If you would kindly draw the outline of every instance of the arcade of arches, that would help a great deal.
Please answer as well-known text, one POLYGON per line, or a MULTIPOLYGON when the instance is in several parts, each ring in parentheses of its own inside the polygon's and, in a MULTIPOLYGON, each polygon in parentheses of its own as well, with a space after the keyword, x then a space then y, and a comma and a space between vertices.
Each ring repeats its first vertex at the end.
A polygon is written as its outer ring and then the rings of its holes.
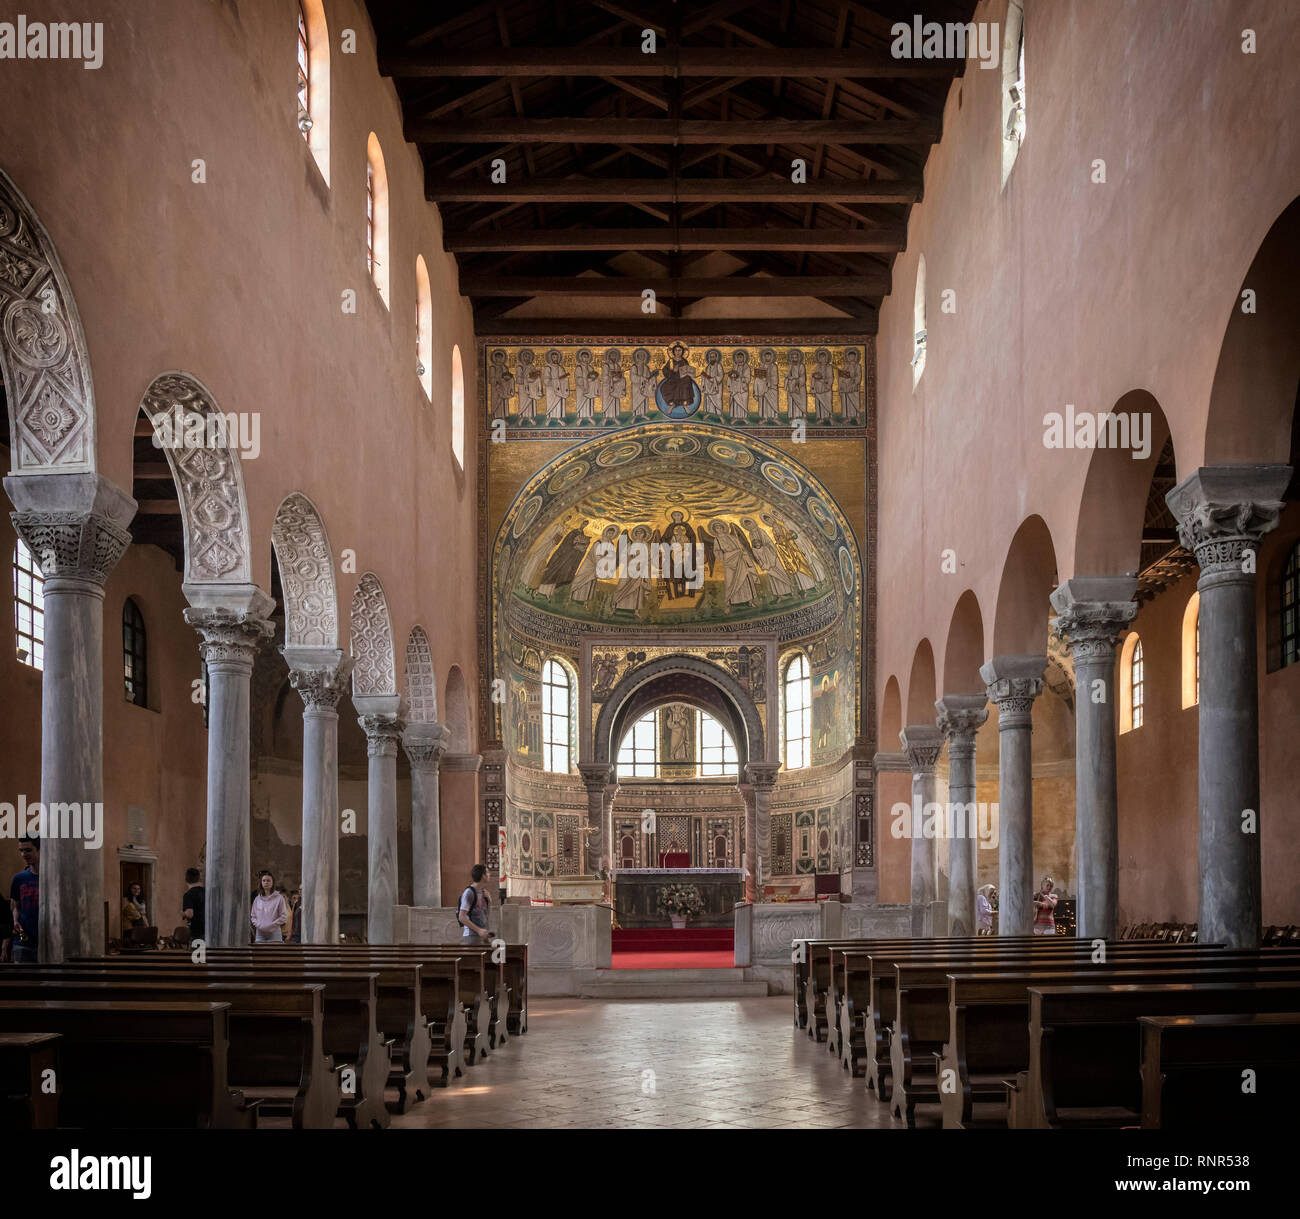
MULTIPOLYGON (((1244 948, 1300 910, 1300 291, 1300 161, 1294 8, 1281 3, 1166 5, 1027 3, 1012 83, 970 60, 910 81, 790 78, 778 101, 738 81, 791 7, 758 0, 676 36, 738 55, 735 80, 672 76, 670 111, 615 82, 572 100, 601 132, 545 144, 525 117, 564 105, 560 72, 464 80, 452 60, 492 50, 502 31, 470 4, 420 38, 415 6, 336 0, 303 4, 297 112, 247 83, 287 78, 296 2, 148 5, 149 57, 113 57, 115 29, 138 28, 139 0, 103 0, 106 66, 5 63, 0 110, 27 117, 0 135, 0 353, 15 646, 0 657, 0 802, 103 807, 102 850, 52 837, 41 859, 40 952, 49 960, 103 950, 135 878, 164 934, 179 920, 187 867, 205 871, 209 943, 244 944, 257 870, 303 892, 302 939, 400 941, 429 909, 449 920, 476 861, 517 921, 593 881, 617 905, 617 875, 680 864, 738 878, 753 976, 783 986, 790 920, 830 896, 851 934, 973 935, 980 886, 997 885, 999 930, 1027 935, 1038 878, 1054 876, 1062 922, 1107 938, 1134 922, 1198 923, 1201 940, 1244 948), (689 120, 740 121, 749 114, 934 130, 927 143, 789 145, 757 135, 702 144, 689 120), (670 153, 612 130, 627 117, 686 124, 670 153), (506 148, 511 193, 490 196, 488 139, 506 148), (926 832, 952 805, 973 808, 971 836, 926 832), (670 222, 643 250, 583 245, 670 222), (791 202, 788 161, 807 156, 811 202, 791 202), (581 175, 618 178, 605 199, 570 199, 581 175), (1165 55, 1170 21, 1197 53, 1165 55), (668 173, 671 193, 628 185, 668 173), (1266 157, 1239 129, 1271 132, 1266 157)), ((800 0, 786 41, 825 48, 887 48, 870 5, 800 0)), ((576 5, 573 28, 549 29, 548 5, 510 4, 517 45, 632 45, 616 6, 576 5)), ((1020 3, 946 5, 1009 29, 1020 3)))

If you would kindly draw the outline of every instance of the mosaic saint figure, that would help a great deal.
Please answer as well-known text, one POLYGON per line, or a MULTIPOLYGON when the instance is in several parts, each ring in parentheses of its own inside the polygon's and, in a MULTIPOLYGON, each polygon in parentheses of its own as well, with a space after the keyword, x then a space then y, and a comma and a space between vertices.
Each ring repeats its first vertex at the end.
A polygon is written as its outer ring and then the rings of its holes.
POLYGON ((687 349, 681 342, 672 345, 669 358, 661 369, 661 379, 658 391, 664 402, 670 407, 690 407, 694 401, 694 380, 691 367, 685 356, 687 349))
POLYGON ((839 382, 841 405, 841 417, 844 422, 860 422, 862 370, 859 351, 855 348, 847 348, 844 358, 844 365, 839 374, 839 382))
POLYGON ((693 557, 696 535, 683 511, 675 510, 670 513, 670 522, 662 537, 662 541, 670 546, 678 545, 682 559, 682 566, 671 568, 667 580, 669 597, 674 598, 683 598, 691 595, 684 569, 688 553, 687 548, 691 547, 690 553, 693 557))
POLYGON ((493 418, 505 420, 508 416, 511 399, 514 397, 516 382, 506 363, 507 355, 504 349, 494 349, 490 358, 489 377, 490 400, 493 418))
POLYGON ((633 365, 630 374, 632 416, 634 420, 647 419, 649 415, 650 404, 653 399, 656 376, 649 366, 650 352, 644 348, 637 348, 633 354, 633 365))
POLYGON ((690 762, 690 754, 688 734, 689 728, 690 710, 682 705, 669 706, 665 713, 665 718, 668 735, 668 750, 670 761, 677 763, 690 762))
POLYGON ((570 531, 551 555, 542 573, 537 591, 548 596, 559 586, 571 583, 593 539, 586 532, 587 520, 582 520, 578 526, 570 531))
POLYGON ((519 414, 521 423, 535 424, 537 420, 537 404, 544 396, 545 392, 540 371, 534 365, 534 352, 530 349, 520 350, 518 357, 517 378, 519 389, 519 414))
POLYGON ((771 537, 754 519, 746 518, 742 522, 743 528, 748 532, 752 553, 760 569, 767 575, 770 594, 776 599, 794 594, 794 588, 779 557, 771 537))
POLYGON ((614 426, 618 424, 623 398, 627 392, 627 380, 625 372, 621 366, 621 352, 617 349, 610 349, 606 351, 600 379, 601 398, 603 409, 603 426, 614 426))
MULTIPOLYGON (((627 569, 633 565, 630 561, 625 564, 611 601, 611 609, 616 612, 629 612, 636 616, 640 616, 651 591, 652 581, 637 568, 638 574, 630 575, 627 569)), ((648 543, 652 532, 646 525, 638 525, 631 531, 630 538, 631 543, 648 543)))
POLYGON ((755 371, 753 390, 760 421, 773 423, 778 421, 779 383, 779 371, 777 367, 775 350, 767 348, 760 353, 760 364, 755 371))
POLYGON ((795 534, 780 521, 770 514, 764 513, 761 519, 772 531, 778 556, 781 563, 799 592, 805 592, 815 587, 817 581, 795 534))
POLYGON ((816 363, 810 378, 814 401, 816 422, 829 424, 833 422, 833 407, 832 403, 834 372, 831 363, 831 354, 826 348, 820 348, 815 355, 816 363))
MULTIPOLYGON (((598 545, 590 548, 584 556, 574 576, 570 590, 570 600, 580 604, 585 603, 595 590, 598 578, 597 567, 603 548, 598 545)), ((617 541, 619 530, 617 526, 612 524, 605 527, 601 534, 601 542, 612 545, 617 541)))
POLYGON ((758 570, 749 551, 747 543, 728 522, 718 519, 710 523, 717 556, 722 559, 724 578, 724 595, 727 605, 752 604, 758 593, 758 570))
POLYGON ((534 551, 527 561, 522 572, 522 580, 527 587, 536 588, 543 567, 547 557, 554 552, 563 540, 567 531, 568 518, 562 522, 557 522, 546 544, 534 551))
POLYGON ((543 380, 545 389, 547 426, 555 424, 564 425, 567 403, 572 387, 568 372, 563 365, 561 352, 555 347, 547 351, 543 380))
POLYGON ((724 386, 724 372, 721 362, 721 353, 717 348, 707 351, 705 365, 699 380, 702 394, 701 415, 714 418, 720 421, 722 417, 722 401, 724 386))
POLYGON ((788 352, 788 366, 785 381, 789 419, 807 419, 807 373, 802 349, 792 347, 788 352))
POLYGON ((599 390, 600 378, 592 366, 593 354, 589 349, 583 348, 576 353, 575 394, 577 425, 594 424, 594 405, 599 390))
POLYGON ((751 375, 748 363, 748 352, 743 349, 736 349, 733 353, 733 366, 727 377, 728 392, 730 397, 730 415, 733 423, 747 423, 749 416, 748 400, 751 375))

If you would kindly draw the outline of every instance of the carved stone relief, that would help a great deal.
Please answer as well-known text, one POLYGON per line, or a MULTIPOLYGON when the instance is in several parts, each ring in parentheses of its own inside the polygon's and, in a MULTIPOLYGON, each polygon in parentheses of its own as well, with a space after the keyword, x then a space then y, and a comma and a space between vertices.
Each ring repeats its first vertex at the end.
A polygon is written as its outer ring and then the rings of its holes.
POLYGON ((351 646, 354 659, 353 682, 354 695, 396 695, 395 664, 391 622, 385 594, 379 580, 373 573, 368 572, 363 575, 353 596, 351 608, 351 646))
POLYGON ((325 531, 316 508, 306 496, 296 492, 287 497, 279 507, 272 530, 272 541, 279 566, 285 600, 287 645, 316 646, 334 648, 338 646, 338 614, 333 562, 325 531))
POLYGON ((411 631, 406 648, 405 670, 410 723, 433 723, 437 721, 437 700, 436 679, 429 640, 423 628, 417 625, 411 631))

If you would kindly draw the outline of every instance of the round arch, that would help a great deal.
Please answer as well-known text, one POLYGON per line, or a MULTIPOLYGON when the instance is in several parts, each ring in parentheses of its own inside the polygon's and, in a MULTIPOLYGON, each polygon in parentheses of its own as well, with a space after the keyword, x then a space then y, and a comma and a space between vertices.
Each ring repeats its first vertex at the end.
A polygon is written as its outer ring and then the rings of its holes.
POLYGON ((293 492, 284 499, 277 510, 272 529, 272 543, 279 568, 285 603, 285 645, 337 648, 339 637, 337 599, 332 554, 323 522, 313 502, 301 492, 293 492))
POLYGON ((943 671, 941 696, 953 694, 984 693, 985 685, 979 671, 985 660, 984 622, 978 599, 973 590, 967 588, 957 601, 951 618, 943 656, 943 671))
POLYGON ((430 642, 424 628, 417 625, 412 628, 406 644, 404 678, 409 711, 407 720, 412 723, 436 723, 438 710, 436 677, 430 642))
POLYGON ((1003 565, 996 605, 993 638, 993 656, 1042 654, 1047 651, 1048 627, 1051 610, 1049 595, 1057 583, 1056 555, 1050 532, 1043 518, 1035 514, 1025 518, 1014 535, 1003 565))
POLYGON ((465 679, 459 666, 452 664, 446 680, 444 704, 450 738, 450 750, 455 753, 469 753, 471 749, 469 700, 465 679))
POLYGON ((361 578, 351 601, 351 645, 354 664, 352 675, 354 697, 389 697, 397 695, 392 625, 388 604, 381 582, 373 572, 365 572, 361 578))

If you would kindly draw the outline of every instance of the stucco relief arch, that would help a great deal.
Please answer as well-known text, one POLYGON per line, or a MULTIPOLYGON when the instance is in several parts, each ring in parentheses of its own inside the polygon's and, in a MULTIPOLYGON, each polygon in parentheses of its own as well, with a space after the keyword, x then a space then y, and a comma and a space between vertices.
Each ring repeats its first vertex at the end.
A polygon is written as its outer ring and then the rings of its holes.
POLYGON ((392 625, 386 596, 378 577, 372 572, 365 572, 361 578, 351 601, 351 647, 354 663, 352 676, 354 697, 395 697, 397 693, 392 625))
POLYGON ((272 543, 279 566, 286 611, 286 646, 338 647, 338 608, 332 554, 323 522, 313 502, 300 492, 293 492, 278 507, 272 530, 272 543))
POLYGON ((96 432, 94 394, 87 348, 75 302, 52 241, 24 196, 4 171, 0 169, 0 370, 7 392, 11 446, 11 472, 15 474, 43 472, 82 473, 96 470, 96 432))
POLYGON ((746 740, 735 740, 738 750, 748 762, 767 760, 764 731, 756 705, 736 680, 724 670, 706 661, 687 655, 670 655, 655 660, 632 670, 616 685, 603 705, 593 730, 591 757, 594 762, 609 762, 617 745, 615 738, 625 729, 625 711, 638 691, 658 678, 669 675, 686 675, 701 678, 719 690, 737 713, 739 725, 743 725, 746 740))
POLYGON ((249 518, 241 465, 237 450, 225 444, 186 445, 183 420, 197 414, 205 418, 221 414, 209 389, 189 374, 173 371, 157 376, 143 395, 142 408, 163 437, 170 435, 170 442, 160 446, 170 467, 180 503, 185 546, 185 585, 235 584, 244 585, 251 583, 251 556, 249 518))
POLYGON ((412 629, 408 638, 405 651, 405 675, 406 695, 409 707, 408 721, 412 723, 437 723, 437 684, 430 642, 424 628, 416 624, 412 629))

